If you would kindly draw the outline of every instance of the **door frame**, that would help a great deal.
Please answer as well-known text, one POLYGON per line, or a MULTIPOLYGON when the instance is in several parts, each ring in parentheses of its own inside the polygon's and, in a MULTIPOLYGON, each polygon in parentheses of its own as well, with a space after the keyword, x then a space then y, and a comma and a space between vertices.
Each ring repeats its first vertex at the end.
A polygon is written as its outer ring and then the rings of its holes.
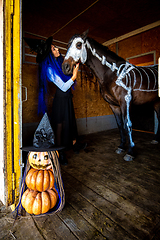
POLYGON ((2 24, 1 32, 0 32, 2 41, 0 47, 3 52, 0 57, 0 67, 4 70, 0 73, 1 83, 0 90, 3 94, 0 94, 0 106, 3 102, 3 110, 0 116, 1 125, 0 130, 0 146, 2 150, 1 154, 0 165, 0 181, 2 182, 2 186, 0 189, 0 199, 6 206, 10 206, 14 210, 19 198, 20 188, 22 177, 22 169, 23 165, 22 160, 22 154, 20 148, 22 145, 22 105, 21 92, 22 78, 21 74, 22 70, 22 13, 22 0, 1 0, 0 14, 0 18, 3 19, 2 24))

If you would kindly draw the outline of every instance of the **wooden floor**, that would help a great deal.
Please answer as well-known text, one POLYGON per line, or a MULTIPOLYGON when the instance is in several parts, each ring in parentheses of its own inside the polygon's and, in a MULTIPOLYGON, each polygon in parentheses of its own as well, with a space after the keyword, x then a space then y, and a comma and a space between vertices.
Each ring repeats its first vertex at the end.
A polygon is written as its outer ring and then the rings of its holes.
MULTIPOLYGON (((66 197, 66 203, 64 208, 60 213, 38 217, 30 216, 27 221, 25 217, 15 224, 12 232, 17 239, 21 239, 20 235, 24 239, 46 239, 91 240, 97 239, 126 240, 135 239, 144 240, 151 239, 156 240, 160 239, 160 145, 155 145, 149 144, 154 136, 151 134, 133 132, 134 140, 137 150, 137 158, 131 162, 125 162, 122 155, 118 155, 114 152, 119 144, 119 134, 117 129, 100 133, 84 136, 83 140, 88 143, 88 147, 79 154, 75 154, 71 151, 67 153, 69 164, 61 167, 66 197), (24 223, 25 229, 19 227, 20 222, 24 223), (25 232, 29 234, 27 238, 25 232)), ((3 239, 13 239, 11 238, 0 238, 3 239)))

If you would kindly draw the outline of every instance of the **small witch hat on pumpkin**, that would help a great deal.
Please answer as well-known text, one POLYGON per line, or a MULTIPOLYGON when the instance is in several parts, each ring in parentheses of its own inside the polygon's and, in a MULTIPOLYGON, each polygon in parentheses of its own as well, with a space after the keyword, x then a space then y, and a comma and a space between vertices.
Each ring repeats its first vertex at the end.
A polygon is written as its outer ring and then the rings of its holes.
POLYGON ((29 146, 23 147, 20 149, 27 152, 31 151, 36 152, 43 152, 61 150, 65 148, 63 147, 56 147, 55 144, 55 138, 54 133, 49 120, 47 113, 45 113, 38 126, 34 134, 33 142, 33 146, 29 146))

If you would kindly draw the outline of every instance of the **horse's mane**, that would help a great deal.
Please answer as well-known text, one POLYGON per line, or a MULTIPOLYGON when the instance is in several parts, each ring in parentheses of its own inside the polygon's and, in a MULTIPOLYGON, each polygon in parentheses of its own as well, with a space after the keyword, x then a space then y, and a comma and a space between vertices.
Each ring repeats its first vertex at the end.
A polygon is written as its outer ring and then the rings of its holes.
POLYGON ((93 45, 95 49, 99 49, 100 53, 102 52, 103 54, 106 53, 106 55, 114 59, 117 58, 118 58, 118 60, 126 61, 121 57, 120 57, 115 53, 108 48, 108 47, 101 44, 92 38, 87 37, 87 40, 93 45))

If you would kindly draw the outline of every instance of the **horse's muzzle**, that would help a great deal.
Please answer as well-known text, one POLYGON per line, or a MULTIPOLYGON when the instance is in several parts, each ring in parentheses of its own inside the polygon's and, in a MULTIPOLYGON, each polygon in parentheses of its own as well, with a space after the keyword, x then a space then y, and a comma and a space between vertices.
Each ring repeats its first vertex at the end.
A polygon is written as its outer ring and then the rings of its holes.
POLYGON ((62 70, 65 75, 67 75, 72 74, 72 70, 69 63, 64 61, 62 65, 62 70))

